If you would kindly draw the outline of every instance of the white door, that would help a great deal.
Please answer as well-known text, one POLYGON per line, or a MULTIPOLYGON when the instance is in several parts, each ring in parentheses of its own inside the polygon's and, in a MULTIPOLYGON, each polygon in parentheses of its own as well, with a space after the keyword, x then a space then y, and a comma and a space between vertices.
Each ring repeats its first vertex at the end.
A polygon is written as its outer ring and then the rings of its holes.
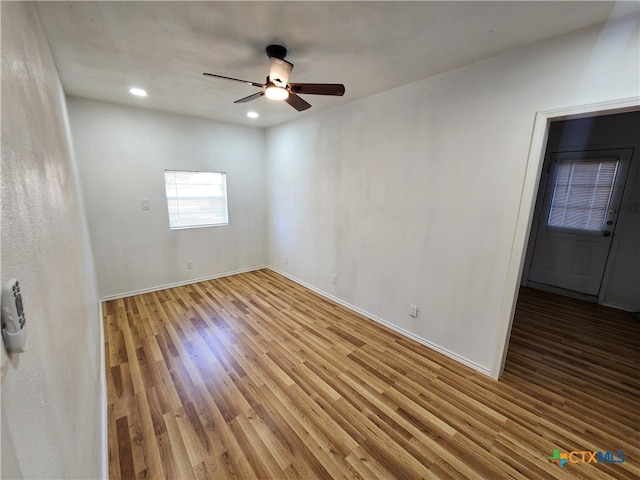
POLYGON ((553 153, 536 235, 529 276, 529 281, 574 291, 589 295, 598 295, 613 235, 633 149, 567 152, 553 153))

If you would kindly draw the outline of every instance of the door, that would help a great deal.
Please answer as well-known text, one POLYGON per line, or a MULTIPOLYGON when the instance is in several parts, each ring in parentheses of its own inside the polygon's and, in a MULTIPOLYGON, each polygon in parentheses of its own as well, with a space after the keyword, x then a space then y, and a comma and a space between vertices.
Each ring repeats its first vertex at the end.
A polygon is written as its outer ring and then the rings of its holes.
POLYGON ((529 281, 561 288, 589 295, 597 296, 601 285, 615 227, 633 148, 612 150, 560 152, 552 153, 551 160, 530 268, 529 281))

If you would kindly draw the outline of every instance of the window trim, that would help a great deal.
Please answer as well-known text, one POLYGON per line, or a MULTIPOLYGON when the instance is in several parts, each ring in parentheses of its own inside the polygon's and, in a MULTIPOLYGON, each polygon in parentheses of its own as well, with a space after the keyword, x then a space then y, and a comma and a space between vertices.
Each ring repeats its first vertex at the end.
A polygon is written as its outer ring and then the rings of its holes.
MULTIPOLYGON (((228 197, 228 190, 226 178, 227 176, 226 172, 222 171, 209 171, 195 170, 173 169, 165 169, 163 172, 164 183, 165 187, 165 196, 167 203, 167 212, 169 224, 169 228, 171 231, 178 230, 182 230, 198 228, 229 226, 228 197), (224 220, 226 221, 215 223, 196 223, 188 225, 180 225, 176 226, 172 225, 171 216, 170 198, 167 194, 167 173, 182 174, 214 174, 222 176, 223 196, 221 197, 211 197, 214 198, 224 198, 224 220)), ((180 198, 177 194, 175 199, 179 202, 180 198)))

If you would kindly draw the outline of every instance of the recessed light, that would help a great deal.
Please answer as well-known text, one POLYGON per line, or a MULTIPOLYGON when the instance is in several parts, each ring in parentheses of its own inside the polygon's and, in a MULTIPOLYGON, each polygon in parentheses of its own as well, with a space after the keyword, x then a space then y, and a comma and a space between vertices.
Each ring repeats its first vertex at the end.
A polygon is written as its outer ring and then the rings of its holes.
POLYGON ((251 111, 247 113, 247 117, 254 119, 259 117, 259 114, 257 112, 251 111))
POLYGON ((147 96, 147 92, 143 89, 139 88, 132 88, 128 91, 132 94, 136 96, 144 97, 147 96))

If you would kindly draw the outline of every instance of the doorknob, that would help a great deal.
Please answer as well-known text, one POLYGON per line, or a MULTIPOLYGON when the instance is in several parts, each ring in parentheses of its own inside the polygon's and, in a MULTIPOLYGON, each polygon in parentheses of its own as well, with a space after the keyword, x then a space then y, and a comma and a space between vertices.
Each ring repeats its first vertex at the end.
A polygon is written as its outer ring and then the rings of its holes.
POLYGON ((603 234, 603 236, 607 237, 611 235, 611 232, 609 231, 604 231, 603 234))

